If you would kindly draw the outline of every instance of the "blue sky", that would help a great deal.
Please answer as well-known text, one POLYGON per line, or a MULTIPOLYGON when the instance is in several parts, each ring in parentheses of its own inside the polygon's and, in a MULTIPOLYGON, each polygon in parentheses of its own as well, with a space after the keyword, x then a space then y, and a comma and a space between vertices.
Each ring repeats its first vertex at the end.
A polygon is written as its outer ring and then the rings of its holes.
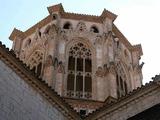
POLYGON ((157 67, 160 66, 160 58, 159 53, 160 49, 159 44, 160 39, 159 34, 160 34, 159 30, 160 26, 160 14, 157 12, 160 11, 160 0, 100 0, 45 0, 0 0, 0 39, 7 47, 11 48, 12 43, 8 38, 14 27, 23 31, 27 30, 29 28, 48 15, 47 7, 55 4, 62 3, 65 11, 79 13, 87 14, 100 15, 104 8, 113 12, 119 16, 115 21, 115 23, 121 31, 128 39, 132 44, 140 44, 141 42, 144 54, 141 61, 144 61, 145 63, 143 70, 144 78, 144 83, 149 81, 155 74, 159 74, 160 68, 157 67))

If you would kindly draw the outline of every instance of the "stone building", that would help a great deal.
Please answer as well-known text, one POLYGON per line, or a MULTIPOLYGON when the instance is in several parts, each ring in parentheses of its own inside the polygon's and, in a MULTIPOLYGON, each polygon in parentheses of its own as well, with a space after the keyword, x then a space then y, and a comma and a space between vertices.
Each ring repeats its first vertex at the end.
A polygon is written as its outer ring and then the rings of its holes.
POLYGON ((153 113, 155 109, 159 109, 160 97, 159 76, 156 76, 154 81, 144 87, 142 84, 142 71, 143 63, 138 62, 143 54, 141 45, 131 45, 125 37, 113 23, 117 16, 109 11, 104 9, 101 15, 99 16, 86 15, 66 12, 63 8, 62 4, 52 6, 48 7, 49 15, 45 18, 24 32, 15 28, 8 39, 13 40, 13 46, 11 52, 0 43, 0 99, 0 115, 3 120, 11 119, 20 120, 30 120, 34 119, 43 120, 72 120, 70 119, 77 120, 83 119, 90 120, 140 120, 140 118, 149 115, 146 110, 158 116, 157 112, 153 113))

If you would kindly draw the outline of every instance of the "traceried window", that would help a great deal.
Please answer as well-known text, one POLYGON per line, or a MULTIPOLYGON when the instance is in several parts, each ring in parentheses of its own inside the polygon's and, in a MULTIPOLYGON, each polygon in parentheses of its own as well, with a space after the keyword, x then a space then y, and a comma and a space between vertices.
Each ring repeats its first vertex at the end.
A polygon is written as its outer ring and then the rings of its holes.
POLYGON ((31 58, 30 56, 28 60, 28 65, 30 66, 30 70, 31 68, 33 72, 34 71, 39 77, 41 75, 42 67, 42 61, 43 53, 42 53, 39 51, 34 51, 32 55, 31 54, 31 58))
POLYGON ((82 43, 78 43, 71 47, 69 51, 68 66, 67 84, 67 95, 68 97, 83 98, 87 99, 91 98, 92 88, 92 68, 91 53, 90 49, 89 49, 82 43))
POLYGON ((117 96, 118 98, 123 96, 127 94, 127 86, 126 82, 122 79, 122 77, 117 75, 116 77, 117 87, 117 96))

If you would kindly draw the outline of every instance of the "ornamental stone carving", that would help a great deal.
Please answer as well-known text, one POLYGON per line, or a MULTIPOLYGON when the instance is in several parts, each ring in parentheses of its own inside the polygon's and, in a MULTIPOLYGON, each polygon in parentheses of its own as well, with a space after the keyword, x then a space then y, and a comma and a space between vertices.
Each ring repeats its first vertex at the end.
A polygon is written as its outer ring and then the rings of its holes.
POLYGON ((80 21, 77 25, 76 29, 78 30, 76 31, 82 32, 86 32, 87 30, 87 28, 84 22, 80 21))

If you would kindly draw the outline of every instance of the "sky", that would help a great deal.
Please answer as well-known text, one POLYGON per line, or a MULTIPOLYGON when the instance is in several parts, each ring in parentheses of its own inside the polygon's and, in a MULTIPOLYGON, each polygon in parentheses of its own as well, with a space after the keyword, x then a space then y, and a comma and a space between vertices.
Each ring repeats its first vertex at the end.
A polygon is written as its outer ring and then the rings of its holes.
POLYGON ((156 74, 159 74, 160 68, 159 69, 160 63, 160 57, 159 53, 160 51, 160 47, 159 43, 160 39, 159 34, 160 36, 160 15, 158 11, 160 11, 160 0, 0 0, 0 41, 11 49, 12 43, 8 38, 14 28, 20 29, 22 31, 26 30, 44 18, 48 15, 47 7, 56 4, 62 3, 63 7, 64 7, 65 11, 70 12, 86 14, 95 15, 101 15, 104 8, 114 13, 118 16, 114 23, 126 37, 132 45, 138 44, 142 45, 143 52, 144 54, 141 59, 145 64, 143 68, 143 83, 149 82, 156 74))

